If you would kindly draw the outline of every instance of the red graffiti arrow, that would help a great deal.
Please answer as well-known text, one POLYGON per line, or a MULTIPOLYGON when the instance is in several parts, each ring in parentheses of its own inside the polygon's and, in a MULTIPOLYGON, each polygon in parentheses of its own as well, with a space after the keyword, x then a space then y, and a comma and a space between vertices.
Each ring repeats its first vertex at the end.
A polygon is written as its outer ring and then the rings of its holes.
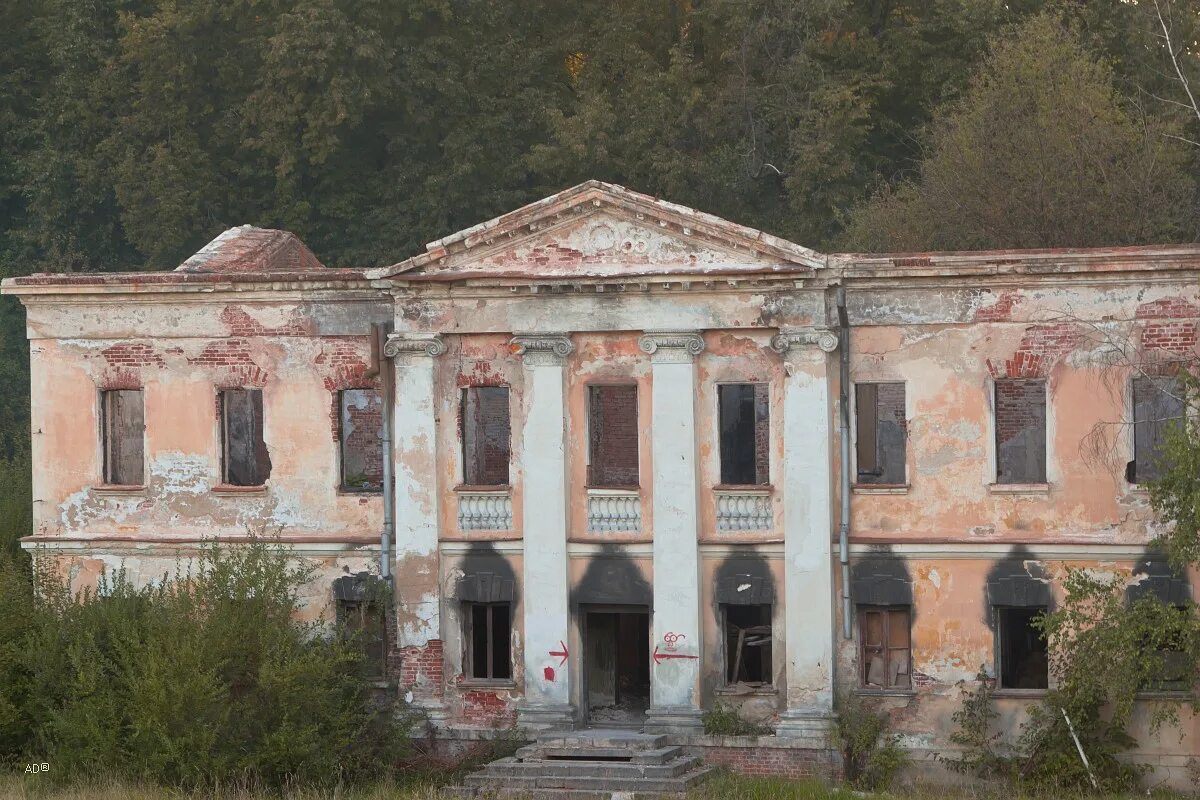
POLYGON ((560 666, 564 666, 567 661, 569 655, 567 647, 561 639, 560 642, 561 651, 549 651, 548 655, 561 658, 560 666))
POLYGON ((652 656, 656 664, 660 663, 664 660, 669 659, 698 659, 698 655, 690 655, 674 653, 660 653, 656 644, 652 656))

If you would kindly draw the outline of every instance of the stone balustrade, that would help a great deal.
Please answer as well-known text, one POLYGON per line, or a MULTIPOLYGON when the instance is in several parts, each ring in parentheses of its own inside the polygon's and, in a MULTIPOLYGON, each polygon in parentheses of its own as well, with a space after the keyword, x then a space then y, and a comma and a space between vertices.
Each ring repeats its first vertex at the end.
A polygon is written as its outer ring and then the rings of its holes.
POLYGON ((640 532, 642 528, 641 500, 639 491, 633 490, 622 490, 588 489, 588 533, 631 532, 640 532))
POLYGON ((513 528, 513 516, 511 495, 507 489, 492 491, 459 491, 458 496, 458 522, 460 531, 507 531, 513 528))
POLYGON ((774 527, 774 522, 770 489, 734 490, 717 489, 715 493, 717 531, 723 533, 754 531, 771 531, 774 527))

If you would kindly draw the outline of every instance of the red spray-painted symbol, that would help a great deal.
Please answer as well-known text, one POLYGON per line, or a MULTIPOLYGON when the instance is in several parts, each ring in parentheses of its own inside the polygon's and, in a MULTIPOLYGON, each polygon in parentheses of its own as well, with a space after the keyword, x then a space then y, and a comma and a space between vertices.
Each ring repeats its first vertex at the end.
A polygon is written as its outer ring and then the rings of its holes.
POLYGON ((664 642, 666 650, 671 651, 676 651, 679 641, 687 637, 686 635, 672 632, 668 632, 664 634, 664 642))
POLYGON ((657 643, 652 656, 656 664, 660 664, 663 660, 674 659, 686 659, 693 660, 698 659, 698 656, 673 652, 678 648, 681 640, 687 638, 685 634, 671 632, 667 632, 663 637, 665 648, 667 652, 660 652, 657 643))
POLYGON ((567 647, 564 642, 560 640, 560 651, 549 651, 548 655, 561 658, 559 666, 565 665, 568 659, 569 653, 567 647))
POLYGON ((553 682, 555 679, 555 668, 548 666, 544 668, 544 678, 546 681, 553 682))
POLYGON ((685 659, 694 660, 698 659, 698 655, 690 655, 678 653, 674 653, 666 652, 660 653, 657 644, 652 655, 652 656, 656 664, 660 664, 663 660, 674 659, 685 659))

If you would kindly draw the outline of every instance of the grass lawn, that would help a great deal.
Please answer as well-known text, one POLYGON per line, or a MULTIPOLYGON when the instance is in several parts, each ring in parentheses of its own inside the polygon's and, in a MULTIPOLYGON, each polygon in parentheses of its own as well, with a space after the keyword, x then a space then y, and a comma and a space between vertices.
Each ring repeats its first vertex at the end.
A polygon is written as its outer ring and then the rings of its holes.
MULTIPOLYGON (((335 790, 297 789, 278 793, 232 788, 190 794, 182 791, 109 779, 85 780, 63 785, 43 777, 11 774, 0 776, 0 800, 180 800, 193 797, 209 800, 398 800, 444 800, 447 796, 439 787, 455 780, 455 773, 441 773, 399 781, 386 781, 364 787, 335 790)), ((977 788, 908 790, 877 794, 858 792, 843 788, 830 788, 817 781, 794 781, 778 778, 749 778, 723 772, 688 794, 688 800, 1020 800, 1052 800, 1051 796, 1024 795, 1009 789, 977 788)), ((1131 800, 1148 796, 1142 795, 1105 796, 1104 800, 1131 800)), ((1155 792, 1153 797, 1183 799, 1186 795, 1155 792)))

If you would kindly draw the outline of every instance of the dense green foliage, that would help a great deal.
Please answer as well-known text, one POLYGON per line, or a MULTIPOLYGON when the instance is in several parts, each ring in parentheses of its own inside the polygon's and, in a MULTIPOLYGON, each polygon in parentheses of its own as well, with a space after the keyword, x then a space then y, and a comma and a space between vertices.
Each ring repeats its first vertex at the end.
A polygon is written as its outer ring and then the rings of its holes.
POLYGON ((876 710, 868 699, 848 691, 837 698, 834 734, 836 745, 840 750, 846 779, 852 787, 862 790, 887 790, 897 773, 909 765, 910 759, 894 734, 887 733, 889 722, 886 713, 876 710))
POLYGON ((55 577, 40 569, 36 588, 8 556, 0 557, 0 757, 11 763, 44 762, 53 763, 55 777, 101 774, 187 787, 239 782, 273 785, 296 783, 331 784, 388 771, 406 740, 403 715, 391 707, 377 708, 360 667, 362 651, 357 644, 297 620, 299 587, 310 578, 310 569, 290 563, 282 547, 260 539, 239 549, 206 548, 182 575, 145 588, 134 588, 121 573, 104 576, 96 595, 72 596, 55 577))

